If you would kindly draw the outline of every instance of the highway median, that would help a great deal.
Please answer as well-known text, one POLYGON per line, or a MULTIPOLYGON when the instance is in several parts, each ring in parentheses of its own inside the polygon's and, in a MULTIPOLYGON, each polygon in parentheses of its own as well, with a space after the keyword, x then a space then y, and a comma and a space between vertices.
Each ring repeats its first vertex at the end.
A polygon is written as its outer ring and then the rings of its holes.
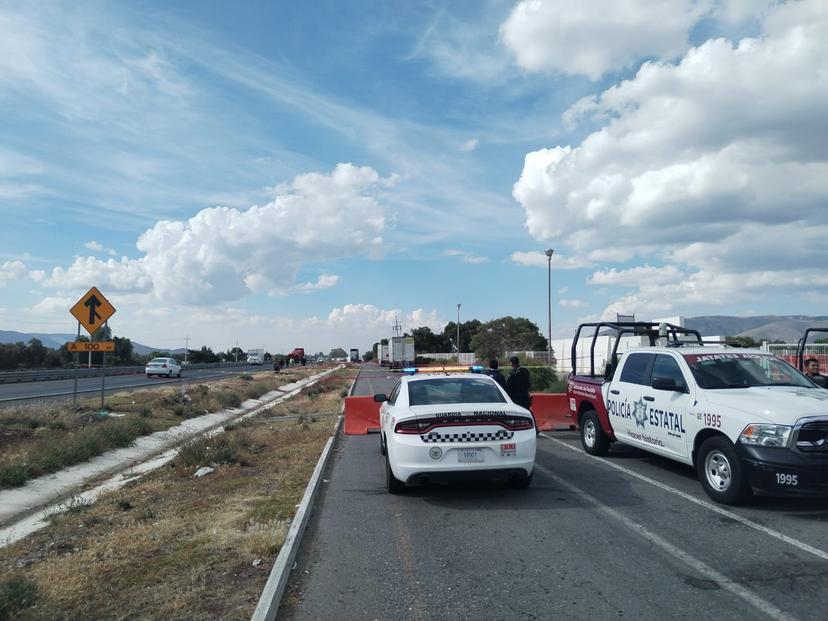
POLYGON ((223 432, 189 440, 167 465, 130 482, 119 490, 100 496, 95 504, 77 502, 66 512, 52 517, 50 526, 0 550, 0 599, 0 609, 7 608, 15 619, 48 619, 67 617, 192 619, 197 618, 250 619, 321 452, 331 435, 354 372, 338 371, 299 391, 294 397, 240 421, 226 425, 223 432))

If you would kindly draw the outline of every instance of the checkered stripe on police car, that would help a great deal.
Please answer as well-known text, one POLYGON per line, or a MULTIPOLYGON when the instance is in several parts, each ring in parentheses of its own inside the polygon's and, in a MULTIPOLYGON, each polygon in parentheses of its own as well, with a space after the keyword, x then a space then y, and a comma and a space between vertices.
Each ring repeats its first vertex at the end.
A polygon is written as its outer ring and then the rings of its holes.
POLYGON ((473 432, 457 433, 449 433, 441 434, 437 432, 431 432, 426 435, 420 435, 422 441, 427 443, 446 442, 452 443, 457 442, 478 442, 508 440, 514 436, 513 432, 504 430, 500 430, 496 432, 483 432, 477 433, 473 432))

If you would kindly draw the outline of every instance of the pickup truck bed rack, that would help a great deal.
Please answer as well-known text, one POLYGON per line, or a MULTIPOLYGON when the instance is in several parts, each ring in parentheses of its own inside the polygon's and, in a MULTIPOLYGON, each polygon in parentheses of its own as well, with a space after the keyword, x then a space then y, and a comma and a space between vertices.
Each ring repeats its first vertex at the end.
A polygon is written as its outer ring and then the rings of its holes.
POLYGON ((606 378, 611 377, 613 371, 617 366, 618 359, 617 350, 621 337, 627 335, 648 337, 650 346, 657 346, 659 338, 666 338, 668 346, 682 346, 687 345, 700 346, 704 345, 701 335, 698 331, 668 323, 658 322, 596 322, 580 324, 572 343, 571 352, 572 373, 576 375, 577 363, 577 347, 583 328, 593 328, 590 350, 590 377, 595 378, 595 348, 598 337, 602 331, 612 331, 616 334, 609 362, 602 375, 606 378), (695 341, 690 341, 685 337, 694 337, 695 341))

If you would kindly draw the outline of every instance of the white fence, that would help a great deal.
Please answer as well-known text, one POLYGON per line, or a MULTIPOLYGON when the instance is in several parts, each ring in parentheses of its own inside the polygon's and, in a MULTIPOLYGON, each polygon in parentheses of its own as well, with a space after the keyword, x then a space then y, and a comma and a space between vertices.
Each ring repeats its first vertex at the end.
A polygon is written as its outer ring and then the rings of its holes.
MULTIPOLYGON (((785 360, 793 366, 798 368, 797 351, 797 344, 776 344, 763 342, 762 349, 771 353, 785 360)), ((822 368, 828 368, 828 343, 809 343, 805 345, 803 361, 813 357, 818 359, 822 368)))
POLYGON ((476 355, 473 353, 455 353, 417 353, 418 357, 430 358, 435 360, 448 361, 452 361, 457 360, 457 364, 464 365, 473 365, 476 361, 476 355))

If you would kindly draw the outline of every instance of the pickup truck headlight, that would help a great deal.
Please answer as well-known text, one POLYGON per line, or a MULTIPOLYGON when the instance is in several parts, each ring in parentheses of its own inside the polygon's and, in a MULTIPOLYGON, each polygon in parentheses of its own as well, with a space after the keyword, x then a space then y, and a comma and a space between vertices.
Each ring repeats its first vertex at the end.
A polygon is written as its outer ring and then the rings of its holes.
POLYGON ((769 424, 749 424, 741 433, 739 440, 742 444, 748 445, 770 447, 786 447, 793 427, 783 425, 769 424))

